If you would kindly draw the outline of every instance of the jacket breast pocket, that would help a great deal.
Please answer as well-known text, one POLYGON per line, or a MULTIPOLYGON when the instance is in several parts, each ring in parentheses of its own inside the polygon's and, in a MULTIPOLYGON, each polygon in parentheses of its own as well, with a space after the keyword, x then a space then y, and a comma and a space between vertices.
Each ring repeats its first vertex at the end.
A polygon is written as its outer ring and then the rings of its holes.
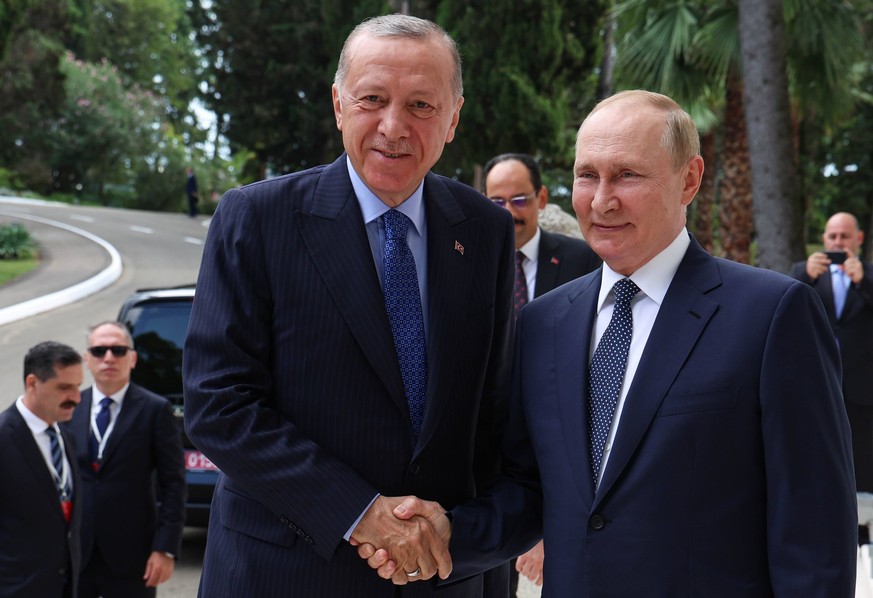
POLYGON ((658 418, 684 414, 720 411, 734 409, 738 399, 738 388, 729 388, 710 391, 681 394, 668 394, 663 401, 657 413, 658 418))

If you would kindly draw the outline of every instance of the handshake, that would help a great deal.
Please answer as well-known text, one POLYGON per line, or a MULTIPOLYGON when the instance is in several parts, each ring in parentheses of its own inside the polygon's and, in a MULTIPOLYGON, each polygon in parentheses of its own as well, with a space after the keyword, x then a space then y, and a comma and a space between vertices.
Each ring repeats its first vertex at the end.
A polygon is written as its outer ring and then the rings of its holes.
POLYGON ((452 563, 448 548, 451 532, 451 523, 444 509, 436 502, 422 500, 415 497, 389 497, 379 496, 365 513, 351 535, 350 543, 357 548, 359 556, 384 579, 390 579, 396 585, 404 585, 410 582, 429 579, 438 573, 441 579, 446 579, 452 571, 452 563))

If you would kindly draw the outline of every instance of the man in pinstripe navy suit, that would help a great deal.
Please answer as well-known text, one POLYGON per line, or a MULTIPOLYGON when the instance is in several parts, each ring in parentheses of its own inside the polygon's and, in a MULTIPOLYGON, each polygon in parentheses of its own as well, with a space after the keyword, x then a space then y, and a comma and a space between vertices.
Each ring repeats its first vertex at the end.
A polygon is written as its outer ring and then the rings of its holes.
MULTIPOLYGON (((468 187, 429 172, 454 134, 463 102, 460 60, 454 41, 436 24, 412 17, 393 15, 367 20, 350 33, 341 54, 332 93, 336 119, 346 151, 335 163, 228 191, 213 218, 205 250, 184 355, 187 431, 192 440, 222 471, 213 502, 200 594, 207 597, 337 596, 431 596, 435 581, 405 585, 406 580, 447 576, 452 566, 445 546, 449 520, 441 514, 404 523, 392 516, 393 496, 415 494, 450 508, 480 493, 496 472, 510 351, 514 246, 511 215, 468 187), (409 223, 405 236, 419 290, 426 372, 420 421, 410 421, 421 405, 408 400, 397 326, 386 307, 389 244, 384 243, 399 211, 409 223), (393 582, 380 578, 355 554, 358 541, 388 548, 399 562, 393 582)), ((483 579, 478 576, 440 588, 440 597, 482 597, 483 579)))

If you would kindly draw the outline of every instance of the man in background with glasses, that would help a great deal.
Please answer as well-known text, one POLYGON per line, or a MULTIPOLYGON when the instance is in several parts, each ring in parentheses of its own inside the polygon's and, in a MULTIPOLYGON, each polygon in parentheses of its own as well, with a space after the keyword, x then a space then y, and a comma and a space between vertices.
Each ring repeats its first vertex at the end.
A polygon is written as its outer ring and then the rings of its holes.
POLYGON ((534 158, 529 155, 520 153, 505 153, 492 158, 484 167, 485 195, 495 203, 509 209, 515 223, 516 273, 514 304, 516 311, 529 301, 567 282, 594 270, 601 264, 601 260, 584 241, 567 236, 542 230, 538 225, 539 212, 544 209, 548 201, 548 189, 543 184, 540 170, 534 158))
MULTIPOLYGON (((520 153, 505 153, 492 158, 484 167, 485 193, 488 198, 509 210, 515 223, 516 269, 514 293, 515 316, 524 304, 563 284, 598 268, 602 262, 585 241, 556 233, 547 232, 539 227, 539 212, 544 209, 548 201, 548 188, 543 184, 539 166, 531 155, 520 153)), ((522 573, 537 585, 541 585, 544 553, 542 540, 536 546, 513 562, 510 571, 510 595, 515 597, 518 587, 518 572, 522 573)))
POLYGON ((120 322, 104 322, 91 328, 84 362, 94 378, 94 386, 82 392, 82 401, 69 425, 76 442, 77 458, 82 475, 82 568, 79 587, 79 598, 122 598, 155 597, 157 586, 170 578, 181 546, 186 488, 181 432, 169 401, 129 381, 137 358, 130 332, 120 322), (157 505, 156 484, 160 491, 161 503, 157 505))

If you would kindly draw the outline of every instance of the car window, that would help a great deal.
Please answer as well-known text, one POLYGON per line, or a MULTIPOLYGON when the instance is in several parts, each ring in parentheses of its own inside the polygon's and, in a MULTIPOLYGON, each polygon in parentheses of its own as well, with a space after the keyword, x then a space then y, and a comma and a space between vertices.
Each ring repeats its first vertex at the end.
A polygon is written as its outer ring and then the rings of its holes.
POLYGON ((133 381, 171 400, 178 413, 182 409, 182 380, 181 371, 183 346, 191 310, 191 299, 187 298, 176 301, 158 301, 139 304, 133 307, 125 314, 124 321, 131 331, 138 355, 137 365, 132 374, 133 381))

